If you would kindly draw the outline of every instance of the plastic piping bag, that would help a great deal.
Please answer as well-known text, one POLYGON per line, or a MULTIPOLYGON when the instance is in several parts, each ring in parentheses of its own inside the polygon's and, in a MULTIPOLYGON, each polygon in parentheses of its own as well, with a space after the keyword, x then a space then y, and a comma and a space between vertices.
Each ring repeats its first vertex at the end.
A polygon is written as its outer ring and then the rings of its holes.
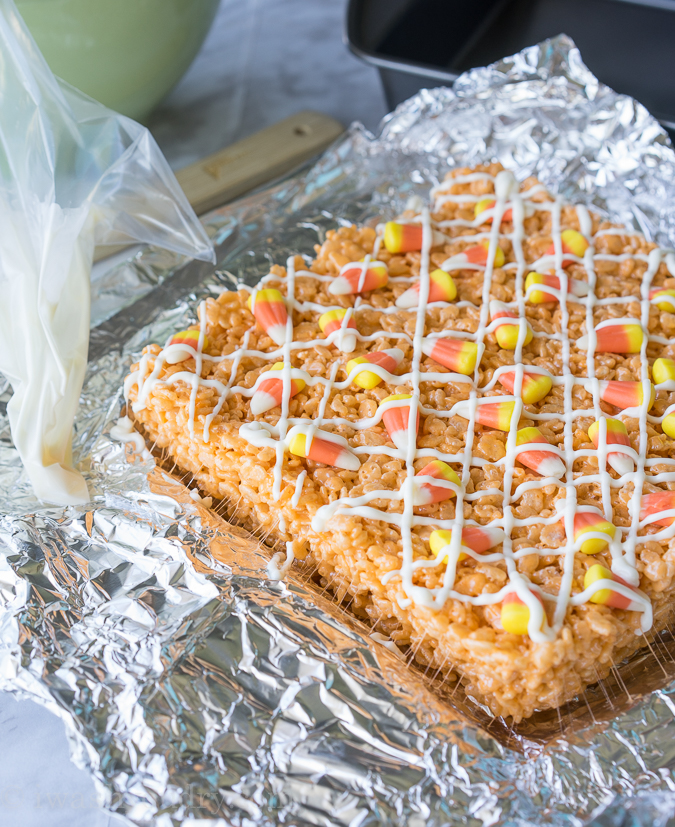
POLYGON ((7 408, 13 440, 38 498, 64 506, 89 501, 86 481, 71 463, 72 429, 87 362, 90 304, 89 284, 95 244, 148 243, 199 259, 215 260, 212 245, 149 131, 135 122, 109 110, 58 79, 51 72, 11 0, 0 0, 0 370, 11 382, 13 395, 7 408))

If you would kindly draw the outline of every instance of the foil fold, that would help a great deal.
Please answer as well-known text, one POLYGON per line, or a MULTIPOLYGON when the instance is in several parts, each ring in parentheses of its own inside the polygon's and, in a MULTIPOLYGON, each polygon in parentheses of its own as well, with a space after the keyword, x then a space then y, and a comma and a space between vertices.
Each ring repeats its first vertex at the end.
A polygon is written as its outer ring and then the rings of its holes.
POLYGON ((110 428, 121 412, 121 381, 142 347, 193 321, 197 300, 243 281, 252 284, 293 251, 309 254, 331 226, 399 213, 410 197, 424 197, 449 169, 498 159, 522 180, 534 173, 552 190, 632 226, 667 247, 675 241, 675 155, 662 128, 640 104, 603 86, 584 65, 574 44, 562 35, 488 67, 469 71, 450 89, 423 90, 387 117, 375 137, 356 125, 309 170, 206 217, 205 225, 219 253, 217 270, 158 251, 144 251, 96 283, 89 365, 73 448, 95 499, 85 508, 53 509, 35 501, 12 445, 3 406, 8 388, 0 389, 0 687, 44 704, 65 722, 75 763, 90 770, 104 805, 138 825, 425 825, 665 825, 675 820, 675 651, 667 634, 578 701, 515 730, 488 717, 456 684, 436 685, 370 636, 370 630, 340 609, 296 570, 282 583, 267 579, 269 552, 257 540, 191 499, 185 482, 110 438, 110 428))

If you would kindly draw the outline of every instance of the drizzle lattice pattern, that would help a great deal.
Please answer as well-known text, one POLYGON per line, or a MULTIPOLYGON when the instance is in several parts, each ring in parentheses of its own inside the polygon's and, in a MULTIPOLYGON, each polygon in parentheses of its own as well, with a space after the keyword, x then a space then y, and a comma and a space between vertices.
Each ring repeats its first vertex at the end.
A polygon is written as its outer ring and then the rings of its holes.
MULTIPOLYGON (((516 378, 513 395, 499 395, 499 401, 512 400, 515 405, 504 458, 491 462, 474 454, 477 405, 499 386, 499 368, 488 383, 478 388, 478 365, 474 377, 453 374, 451 381, 468 387, 469 413, 463 450, 452 453, 418 447, 411 427, 405 451, 387 445, 350 447, 357 456, 381 454, 406 461, 406 479, 398 490, 380 489, 358 497, 341 497, 321 509, 312 522, 316 531, 326 530, 332 518, 341 514, 388 522, 399 529, 403 564, 386 576, 389 581, 400 577, 403 589, 400 605, 419 604, 439 609, 450 598, 480 606, 499 604, 507 593, 515 591, 531 610, 530 635, 536 642, 554 638, 563 624, 569 604, 584 605, 594 590, 572 593, 575 553, 573 522, 579 489, 592 484, 600 493, 598 501, 608 521, 613 519, 612 494, 632 483, 636 494, 629 499, 630 524, 619 530, 610 546, 613 570, 634 587, 640 582, 635 560, 640 526, 641 493, 645 482, 654 486, 675 480, 672 458, 648 456, 648 425, 658 424, 664 417, 647 414, 650 386, 648 348, 669 346, 670 338, 645 334, 640 357, 640 380, 644 385, 643 405, 612 416, 638 420, 639 451, 628 451, 636 463, 636 471, 620 480, 607 473, 581 474, 573 468, 579 458, 598 456, 599 466, 604 468, 607 449, 603 435, 597 452, 590 446, 575 450, 575 429, 580 418, 603 420, 596 366, 594 311, 616 308, 623 316, 627 305, 639 304, 639 323, 647 334, 650 324, 649 288, 663 261, 675 273, 673 253, 655 248, 646 254, 597 253, 592 244, 578 263, 583 265, 590 294, 582 299, 567 294, 568 273, 562 266, 561 201, 547 199, 539 184, 520 192, 511 174, 479 172, 456 177, 434 190, 435 211, 445 203, 472 204, 481 196, 448 194, 449 187, 478 180, 495 184, 496 199, 491 227, 481 219, 464 218, 432 221, 427 209, 406 220, 423 226, 423 242, 419 265, 420 297, 418 307, 409 312, 416 322, 410 332, 380 330, 357 338, 365 346, 385 337, 412 347, 409 369, 389 382, 404 386, 418 400, 422 383, 450 381, 447 373, 421 368, 425 327, 433 231, 465 227, 473 230, 467 240, 489 240, 488 264, 467 266, 483 273, 481 302, 455 301, 455 306, 479 311, 476 331, 438 330, 430 336, 463 338, 477 342, 480 356, 486 339, 496 327, 489 317, 489 301, 493 291, 494 255, 501 240, 511 243, 514 260, 501 269, 514 275, 514 299, 508 303, 522 321, 528 314, 524 278, 531 269, 554 269, 560 279, 559 332, 535 329, 533 337, 556 343, 562 368, 553 381, 562 394, 562 411, 524 409, 520 394, 523 371, 524 324, 513 356, 516 378), (469 555, 484 563, 505 563, 508 580, 500 589, 469 596, 455 589, 460 532, 454 531, 447 565, 414 550, 415 528, 461 528, 464 502, 473 503, 485 497, 502 498, 502 515, 491 522, 505 530, 502 551, 469 555), (512 490, 518 421, 522 413, 535 423, 562 422, 562 444, 555 450, 566 465, 563 479, 529 479, 512 490), (456 517, 440 520, 420 515, 413 505, 414 462, 426 457, 442 460, 458 468, 463 484, 456 495, 456 517), (596 270, 604 263, 630 260, 646 264, 639 296, 595 297, 596 270), (533 211, 548 211, 555 253, 534 263, 525 256, 527 216, 533 211), (561 576, 557 593, 540 586, 519 570, 519 560, 532 555, 555 555, 561 560, 561 576), (548 517, 518 517, 516 504, 526 491, 549 486, 559 488, 558 510, 548 517), (516 545, 516 530, 536 523, 552 527, 563 520, 566 541, 557 548, 516 545), (588 335, 587 376, 574 375, 572 361, 576 348, 569 335, 570 312, 583 307, 588 335), (503 485, 466 493, 472 469, 495 465, 503 469, 503 485), (442 583, 430 588, 419 584, 419 571, 427 568, 443 569, 442 583), (575 401, 575 388, 583 388, 593 397, 590 408, 575 401), (512 233, 501 233, 501 218, 508 208, 513 212, 512 233), (402 511, 388 511, 371 504, 382 500, 402 502, 402 511), (542 625, 544 617, 538 595, 547 603, 550 622, 542 625)), ((286 341, 278 350, 248 351, 248 332, 239 347, 227 356, 213 357, 201 352, 206 332, 206 312, 202 309, 202 325, 195 372, 183 370, 161 380, 173 384, 183 381, 191 386, 189 428, 194 433, 198 389, 211 383, 219 395, 218 403, 204 421, 201 439, 208 443, 210 426, 228 398, 237 393, 249 399, 257 388, 235 385, 238 365, 245 356, 284 363, 281 414, 275 423, 244 424, 239 433, 254 444, 273 448, 276 458, 274 473, 275 497, 280 495, 289 431, 300 426, 310 432, 343 427, 360 433, 378 425, 382 414, 355 420, 325 414, 333 391, 348 389, 354 376, 336 381, 341 362, 335 360, 326 376, 303 375, 308 385, 322 387, 322 400, 307 430, 308 419, 289 416, 292 355, 313 346, 324 347, 326 340, 296 341, 290 313, 286 341), (229 382, 201 378, 203 363, 231 362, 229 382)), ((296 280, 301 277, 329 283, 332 278, 296 268, 295 258, 290 258, 285 279, 270 273, 257 288, 283 281, 287 306, 299 313, 322 313, 329 309, 325 304, 296 300, 296 280)), ((129 379, 127 391, 134 385, 140 389, 133 410, 140 411, 159 380, 163 364, 161 355, 149 373, 147 361, 129 379)), ((384 314, 403 312, 398 307, 373 306, 373 298, 358 296, 344 318, 341 332, 331 340, 336 344, 346 333, 349 319, 374 309, 384 314)), ((576 208, 579 230, 592 241, 592 219, 584 207, 576 208)), ((445 410, 420 406, 421 415, 450 419, 456 415, 456 405, 445 410)), ((298 474, 293 502, 298 506, 307 472, 298 474)), ((650 601, 637 595, 642 602, 642 626, 650 624, 650 601)), ((669 528, 651 534, 649 540, 667 542, 674 532, 669 528)), ((418 277, 391 277, 390 284, 412 284, 418 277)), ((597 235, 632 235, 626 230, 603 229, 597 235)), ((376 259, 380 237, 371 258, 376 259)))

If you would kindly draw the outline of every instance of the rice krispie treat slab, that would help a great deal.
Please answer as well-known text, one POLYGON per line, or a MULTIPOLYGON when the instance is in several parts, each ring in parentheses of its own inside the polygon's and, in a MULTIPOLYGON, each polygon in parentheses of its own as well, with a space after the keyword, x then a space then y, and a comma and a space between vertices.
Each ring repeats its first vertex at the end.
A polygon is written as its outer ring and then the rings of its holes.
POLYGON ((431 193, 432 205, 376 228, 344 227, 330 233, 311 261, 297 255, 270 271, 253 290, 228 291, 199 305, 199 326, 174 336, 165 347, 149 346, 126 380, 125 392, 136 423, 209 495, 226 501, 244 525, 287 547, 286 564, 303 559, 339 601, 411 652, 429 675, 461 674, 469 693, 497 714, 518 721, 539 709, 555 708, 601 678, 671 620, 675 565, 675 360, 675 256, 627 230, 550 196, 534 178, 519 186, 510 172, 494 165, 455 171, 431 193))

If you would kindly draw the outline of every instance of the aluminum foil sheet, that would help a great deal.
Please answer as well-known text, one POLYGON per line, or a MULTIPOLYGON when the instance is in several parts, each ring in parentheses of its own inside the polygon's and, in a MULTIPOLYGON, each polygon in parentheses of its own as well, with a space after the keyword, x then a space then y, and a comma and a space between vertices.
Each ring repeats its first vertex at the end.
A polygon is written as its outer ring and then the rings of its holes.
POLYGON ((513 730, 490 718, 455 686, 435 687, 293 571, 284 583, 267 579, 269 549, 193 500, 182 481, 148 459, 133 457, 108 434, 121 409, 121 381, 142 347, 193 320, 197 300, 242 280, 252 283, 292 252, 310 253, 327 229, 346 221, 373 221, 399 211, 411 196, 424 196, 449 168, 498 159, 523 179, 534 172, 551 189, 634 226, 666 246, 675 242, 675 155, 661 126, 636 102, 601 85, 585 67, 573 43, 563 36, 461 77, 453 89, 425 90, 390 114, 375 137, 356 125, 313 168, 204 219, 218 249, 218 270, 151 250, 97 282, 89 365, 74 447, 95 498, 87 508, 49 509, 33 499, 0 412, 0 687, 41 702, 63 719, 75 762, 91 771, 104 804, 137 825, 327 825, 617 825, 675 824, 675 662, 668 634, 574 703, 513 730))

